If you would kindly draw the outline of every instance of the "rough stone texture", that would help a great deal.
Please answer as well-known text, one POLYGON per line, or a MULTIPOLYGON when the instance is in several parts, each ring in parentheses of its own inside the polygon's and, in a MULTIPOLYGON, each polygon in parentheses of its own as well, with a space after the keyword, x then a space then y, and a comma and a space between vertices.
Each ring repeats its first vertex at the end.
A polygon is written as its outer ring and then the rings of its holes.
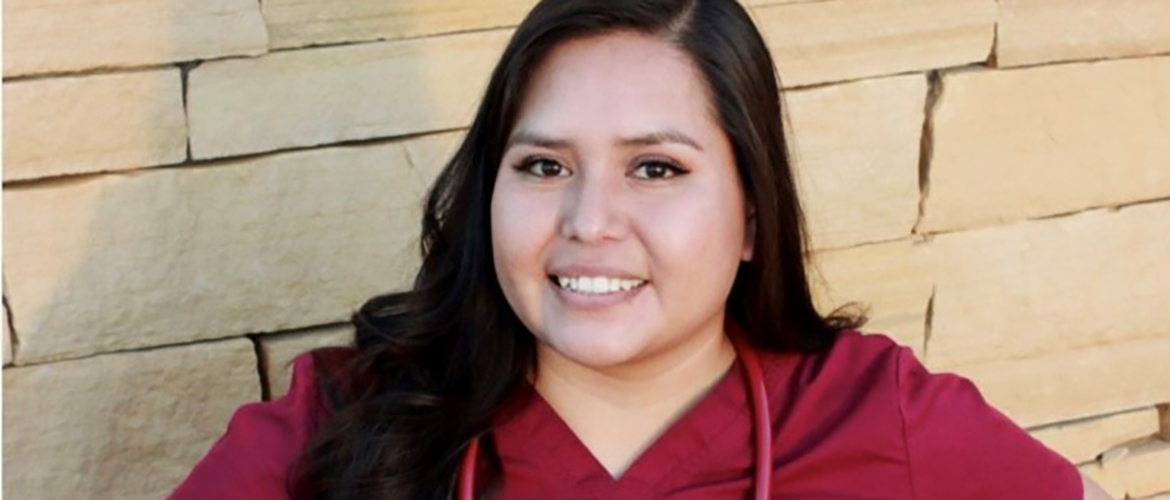
POLYGON ((1157 432, 1157 412, 1152 406, 1126 412, 1056 424, 1031 430, 1031 435, 1073 463, 1081 463, 1093 460, 1101 453, 1113 447, 1132 440, 1147 437, 1157 432))
POLYGON ((262 4, 270 35, 270 45, 274 48, 284 48, 357 41, 401 39, 447 33, 515 26, 536 2, 532 0, 511 0, 488 2, 473 0, 410 0, 390 2, 378 0, 267 0, 262 4))
POLYGON ((322 149, 204 167, 152 170, 5 189, 5 271, 16 330, 21 334, 18 364, 111 350, 342 322, 365 298, 407 285, 416 268, 422 190, 399 142, 375 146, 322 149))
POLYGON ((1164 440, 1170 441, 1170 403, 1164 403, 1162 404, 1156 405, 1160 415, 1160 428, 1159 437, 1164 440))
POLYGON ((1170 469, 1170 442, 1155 440, 1148 440, 1131 447, 1125 455, 1114 461, 1102 465, 1094 463, 1079 467, 1082 472, 1099 484, 1114 498, 1136 498, 1150 496, 1170 491, 1170 474, 1165 473, 1170 469))
POLYGON ((2 343, 3 363, 4 367, 12 363, 12 352, 11 345, 13 342, 13 335, 10 330, 7 312, 7 299, 5 296, 4 301, 4 306, 0 308, 0 325, 2 325, 2 330, 3 336, 1 341, 2 343))
POLYGON ((911 347, 919 357, 923 355, 925 316, 932 292, 926 246, 908 241, 899 241, 846 249, 818 252, 814 255, 810 269, 814 298, 819 310, 826 313, 840 306, 853 302, 868 306, 871 319, 862 329, 867 332, 882 333, 890 336, 901 344, 911 347))
POLYGON ((29 500, 72 498, 160 499, 167 494, 187 473, 223 431, 235 407, 260 395, 253 348, 248 340, 236 339, 168 348, 102 355, 75 361, 7 368, 3 372, 5 407, 3 418, 4 495, 29 500))
POLYGON ((420 180, 425 186, 430 186, 438 176, 457 149, 465 135, 465 131, 459 131, 419 137, 405 143, 406 151, 411 163, 420 176, 420 180))
POLYGON ((156 71, 11 82, 4 83, 4 181, 19 180, 66 174, 128 169, 180 162, 186 158, 186 124, 184 114, 181 77, 177 69, 156 71))
POLYGON ((70 71, 98 68, 137 66, 239 55, 259 54, 267 49, 267 34, 258 4, 255 0, 58 0, 51 2, 39 0, 5 0, 3 4, 4 30, 4 78, 25 74, 70 71))
POLYGON ((1000 8, 995 62, 999 66, 1010 66, 1059 61, 1094 59, 1146 55, 1170 52, 1170 1, 1163 0, 999 0, 1000 8))
POLYGON ((1006 71, 973 71, 945 75, 942 94, 933 119, 933 157, 931 162, 929 191, 922 230, 941 231, 1070 212, 1088 207, 1107 206, 1170 196, 1170 169, 1166 160, 1170 155, 1170 102, 1170 56, 1109 62, 1068 64, 1006 71))
POLYGON ((919 145, 923 122, 927 83, 922 74, 857 82, 785 93, 785 98, 792 127, 790 146, 814 248, 830 248, 908 237, 918 217, 919 188, 918 183, 919 145))
MULTIPOLYGON (((400 39, 517 26, 536 2, 532 0, 506 0, 487 3, 471 0, 410 0, 391 2, 368 0, 264 0, 263 11, 268 29, 270 47, 277 49, 362 41, 400 39)), ((761 6, 799 2, 808 0, 739 0, 750 9, 761 6)))
MULTIPOLYGON (((935 371, 954 371, 972 379, 990 402, 1022 426, 1029 427, 1146 406, 1170 399, 1170 365, 1164 361, 1170 350, 1170 336, 1163 335, 1114 343, 1088 346, 1077 349, 1055 349, 1027 357, 1003 358, 951 368, 928 366, 935 371)), ((939 335, 939 327, 935 325, 934 335, 939 335)))
POLYGON ((291 381, 292 367, 291 363, 297 355, 312 349, 320 347, 351 345, 354 333, 351 325, 329 327, 301 332, 270 335, 260 337, 261 352, 264 357, 270 399, 276 399, 287 393, 291 381))
POLYGON ((189 76, 189 114, 192 154, 197 158, 209 158, 303 146, 451 129, 468 125, 493 66, 510 34, 508 29, 414 40, 281 52, 255 59, 210 62, 193 70, 189 76))
POLYGON ((796 86, 956 66, 985 61, 992 50, 996 12, 996 0, 950 0, 943 2, 920 0, 831 0, 794 3, 754 9, 755 18, 769 45, 785 87, 796 86))
POLYGON ((1170 202, 1130 206, 1119 211, 1100 210, 1064 217, 1034 221, 939 236, 931 243, 937 259, 937 292, 928 360, 935 366, 947 367, 986 361, 1028 357, 1081 348, 1109 348, 1114 344, 1147 337, 1170 339, 1166 325, 1170 323, 1170 288, 1165 285, 1170 269, 1170 202))

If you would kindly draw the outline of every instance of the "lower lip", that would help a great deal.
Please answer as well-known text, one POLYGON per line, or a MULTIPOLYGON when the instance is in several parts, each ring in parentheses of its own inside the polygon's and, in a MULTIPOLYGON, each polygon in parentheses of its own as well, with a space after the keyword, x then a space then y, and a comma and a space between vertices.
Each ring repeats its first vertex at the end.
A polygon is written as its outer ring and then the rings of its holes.
POLYGON ((588 310, 600 310, 631 301, 650 283, 646 282, 632 289, 604 294, 589 294, 581 293, 562 288, 549 280, 549 285, 560 300, 575 309, 588 310))

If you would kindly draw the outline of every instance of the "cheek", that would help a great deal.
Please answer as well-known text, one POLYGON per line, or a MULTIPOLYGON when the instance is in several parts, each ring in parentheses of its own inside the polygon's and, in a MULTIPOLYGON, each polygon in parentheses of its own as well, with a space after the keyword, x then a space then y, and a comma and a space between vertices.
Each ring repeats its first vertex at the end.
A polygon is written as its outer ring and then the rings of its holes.
POLYGON ((523 285, 526 278, 543 276, 543 260, 542 253, 552 235, 551 215, 554 210, 538 197, 522 195, 508 180, 501 180, 495 187, 491 208, 492 239, 493 253, 497 274, 505 291, 523 285))
POLYGON ((732 282, 740 260, 744 235, 744 215, 741 196, 737 186, 729 186, 714 182, 694 183, 695 189, 674 193, 670 200, 661 200, 653 205, 648 205, 639 210, 641 232, 659 272, 668 273, 673 282, 703 287, 732 282))

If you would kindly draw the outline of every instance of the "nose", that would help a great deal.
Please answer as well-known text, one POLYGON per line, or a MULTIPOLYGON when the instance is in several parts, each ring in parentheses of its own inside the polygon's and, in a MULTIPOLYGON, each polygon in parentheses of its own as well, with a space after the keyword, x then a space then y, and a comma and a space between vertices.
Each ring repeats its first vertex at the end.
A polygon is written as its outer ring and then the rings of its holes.
POLYGON ((620 239, 625 236, 628 226, 623 205, 622 187, 620 181, 612 178, 618 176, 596 173, 592 175, 584 174, 578 176, 564 201, 560 231, 562 237, 584 243, 591 244, 620 239))

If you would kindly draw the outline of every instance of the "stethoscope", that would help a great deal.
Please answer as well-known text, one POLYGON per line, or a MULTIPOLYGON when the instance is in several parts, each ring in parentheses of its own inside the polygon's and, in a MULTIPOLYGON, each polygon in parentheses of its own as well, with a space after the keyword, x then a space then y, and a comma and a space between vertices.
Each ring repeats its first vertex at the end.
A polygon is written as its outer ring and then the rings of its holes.
MULTIPOLYGON (((747 376, 753 412, 755 443, 755 500, 765 500, 769 498, 772 468, 771 463, 772 447, 771 420, 763 377, 757 355, 740 333, 729 334, 731 340, 747 376)), ((479 436, 471 439, 460 466, 459 475, 458 498, 462 500, 474 500, 474 490, 475 472, 479 448, 479 436)))

